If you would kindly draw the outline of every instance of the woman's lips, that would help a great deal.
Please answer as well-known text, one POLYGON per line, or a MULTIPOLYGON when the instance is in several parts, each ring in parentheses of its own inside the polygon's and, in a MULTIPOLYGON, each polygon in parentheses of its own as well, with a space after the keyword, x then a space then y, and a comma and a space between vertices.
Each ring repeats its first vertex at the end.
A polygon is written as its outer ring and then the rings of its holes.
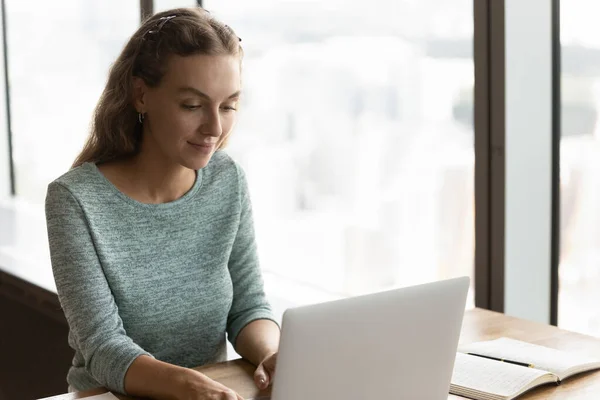
POLYGON ((206 152, 211 152, 215 145, 214 143, 204 143, 200 144, 188 141, 187 143, 193 147, 195 149, 199 151, 206 152))

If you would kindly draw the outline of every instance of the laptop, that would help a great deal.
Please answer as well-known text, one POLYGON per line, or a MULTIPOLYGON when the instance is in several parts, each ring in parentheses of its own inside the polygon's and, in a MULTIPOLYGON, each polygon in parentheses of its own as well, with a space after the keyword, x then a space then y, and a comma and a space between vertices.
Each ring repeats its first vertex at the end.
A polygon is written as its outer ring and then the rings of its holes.
POLYGON ((460 334, 469 282, 469 277, 453 279, 286 310, 283 316, 279 353, 271 400, 334 400, 409 399, 447 400, 450 382, 460 334))

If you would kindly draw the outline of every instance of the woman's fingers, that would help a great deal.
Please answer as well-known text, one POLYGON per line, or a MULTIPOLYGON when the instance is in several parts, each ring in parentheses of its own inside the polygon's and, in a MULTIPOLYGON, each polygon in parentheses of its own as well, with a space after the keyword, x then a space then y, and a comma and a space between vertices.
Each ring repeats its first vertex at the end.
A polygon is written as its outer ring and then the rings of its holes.
POLYGON ((224 400, 244 400, 238 393, 231 389, 226 389, 222 398, 224 400))
POLYGON ((266 389, 269 386, 270 382, 269 376, 266 370, 265 369, 264 363, 261 363, 256 370, 254 374, 254 380, 257 387, 262 390, 266 389))
POLYGON ((275 373, 276 369, 277 357, 277 353, 275 353, 275 354, 267 359, 264 364, 264 367, 269 377, 269 378, 271 382, 274 378, 275 373))

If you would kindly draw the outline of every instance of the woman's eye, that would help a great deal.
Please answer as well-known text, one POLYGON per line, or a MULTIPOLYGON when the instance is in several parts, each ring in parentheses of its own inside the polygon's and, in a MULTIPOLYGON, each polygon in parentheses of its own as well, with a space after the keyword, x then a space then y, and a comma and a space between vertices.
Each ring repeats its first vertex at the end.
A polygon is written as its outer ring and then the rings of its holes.
POLYGON ((189 105, 186 104, 182 105, 183 108, 187 110, 194 110, 201 107, 200 105, 189 105))
POLYGON ((236 108, 229 106, 225 107, 223 107, 224 110, 229 111, 236 111, 236 108))

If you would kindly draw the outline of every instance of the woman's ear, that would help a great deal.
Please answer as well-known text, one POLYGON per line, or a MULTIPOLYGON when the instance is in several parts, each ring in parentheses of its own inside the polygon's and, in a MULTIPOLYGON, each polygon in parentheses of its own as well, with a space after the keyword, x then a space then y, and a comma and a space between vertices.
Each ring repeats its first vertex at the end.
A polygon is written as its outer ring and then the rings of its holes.
POLYGON ((133 102, 134 108, 138 111, 136 112, 144 114, 147 112, 146 105, 146 98, 148 91, 148 87, 142 79, 138 77, 133 77, 133 102))

